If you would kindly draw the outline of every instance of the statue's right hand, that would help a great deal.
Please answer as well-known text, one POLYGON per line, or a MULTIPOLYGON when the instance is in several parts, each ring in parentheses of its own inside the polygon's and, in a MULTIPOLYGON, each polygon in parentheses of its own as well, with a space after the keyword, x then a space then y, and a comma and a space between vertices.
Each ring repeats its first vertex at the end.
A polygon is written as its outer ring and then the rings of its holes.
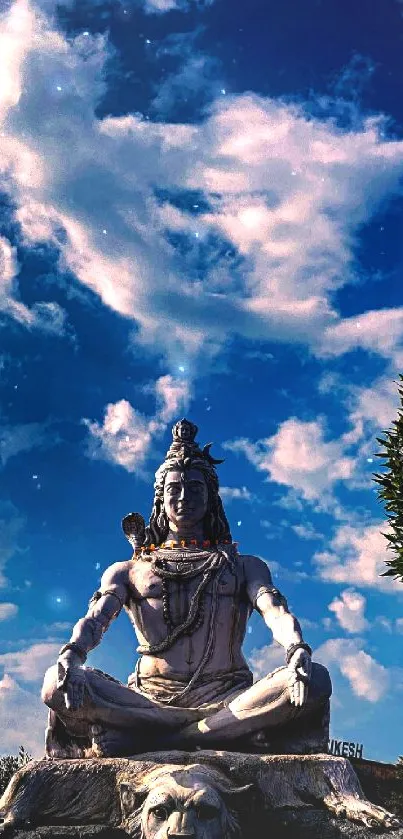
POLYGON ((77 710, 83 705, 84 699, 86 679, 84 668, 76 665, 67 665, 59 659, 58 664, 58 687, 63 691, 65 700, 66 708, 73 711, 77 710))

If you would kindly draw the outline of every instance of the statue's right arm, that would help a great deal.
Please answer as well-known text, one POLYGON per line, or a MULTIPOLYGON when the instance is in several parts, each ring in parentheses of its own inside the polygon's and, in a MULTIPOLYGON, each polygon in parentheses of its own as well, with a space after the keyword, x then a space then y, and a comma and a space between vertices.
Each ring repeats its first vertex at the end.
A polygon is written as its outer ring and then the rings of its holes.
POLYGON ((129 575, 127 562, 119 562, 109 567, 102 576, 100 587, 91 600, 86 615, 75 624, 69 643, 64 646, 60 652, 58 660, 59 678, 59 686, 66 692, 66 705, 71 708, 78 707, 82 702, 84 684, 80 689, 79 684, 84 682, 84 674, 82 667, 86 660, 88 652, 98 646, 104 633, 126 603, 129 595, 129 575), (73 683, 77 689, 77 701, 72 701, 73 683))

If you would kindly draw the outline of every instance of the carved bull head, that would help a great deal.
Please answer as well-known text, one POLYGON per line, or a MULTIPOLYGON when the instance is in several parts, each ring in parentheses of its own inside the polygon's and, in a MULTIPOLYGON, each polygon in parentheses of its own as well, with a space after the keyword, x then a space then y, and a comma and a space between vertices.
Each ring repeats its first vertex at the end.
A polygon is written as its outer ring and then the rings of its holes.
POLYGON ((181 769, 168 771, 162 767, 147 774, 140 786, 135 789, 131 784, 120 783, 120 795, 123 818, 126 828, 134 839, 225 839, 237 839, 240 834, 238 809, 235 804, 236 799, 240 800, 240 795, 248 790, 251 785, 235 788, 223 773, 211 768, 197 765, 181 769))

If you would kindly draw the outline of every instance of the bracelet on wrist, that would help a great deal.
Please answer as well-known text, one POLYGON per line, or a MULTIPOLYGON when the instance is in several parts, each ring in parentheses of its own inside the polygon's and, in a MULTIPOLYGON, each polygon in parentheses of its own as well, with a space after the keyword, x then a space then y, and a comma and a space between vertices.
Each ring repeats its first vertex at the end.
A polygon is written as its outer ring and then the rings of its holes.
POLYGON ((59 656, 63 655, 66 652, 70 650, 75 653, 81 660, 83 664, 86 661, 87 655, 86 651, 76 642, 69 642, 61 648, 59 652, 59 656))
POLYGON ((303 642, 299 642, 294 644, 287 648, 286 655, 286 659, 287 665, 289 664, 291 659, 294 654, 298 649, 302 649, 309 653, 310 657, 312 654, 312 649, 307 643, 303 642))

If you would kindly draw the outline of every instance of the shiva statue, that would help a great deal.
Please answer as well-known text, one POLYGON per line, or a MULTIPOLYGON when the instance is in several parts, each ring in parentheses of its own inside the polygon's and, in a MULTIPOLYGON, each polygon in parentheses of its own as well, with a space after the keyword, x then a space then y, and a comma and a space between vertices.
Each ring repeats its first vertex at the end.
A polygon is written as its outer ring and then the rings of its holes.
MULTIPOLYGON (((123 529, 134 550, 131 559, 111 565, 103 574, 99 590, 91 598, 87 614, 75 624, 70 641, 61 649, 57 662, 45 675, 41 698, 50 709, 46 738, 46 757, 130 756, 145 750, 184 749, 271 750, 271 741, 291 728, 309 726, 309 719, 329 719, 330 677, 324 666, 312 661, 312 650, 304 640, 299 622, 289 610, 286 599, 274 585, 267 563, 258 557, 237 552, 220 497, 216 465, 223 462, 210 456, 211 443, 201 449, 195 440, 198 428, 185 418, 173 426, 173 443, 156 474, 154 502, 148 527, 139 513, 129 514, 123 521, 123 529), (89 652, 95 648, 120 611, 124 609, 133 625, 139 643, 137 665, 126 686, 102 671, 84 665, 89 652), (241 649, 252 610, 256 610, 285 652, 285 665, 255 681, 241 649)), ((326 733, 316 751, 322 751, 326 733)))

